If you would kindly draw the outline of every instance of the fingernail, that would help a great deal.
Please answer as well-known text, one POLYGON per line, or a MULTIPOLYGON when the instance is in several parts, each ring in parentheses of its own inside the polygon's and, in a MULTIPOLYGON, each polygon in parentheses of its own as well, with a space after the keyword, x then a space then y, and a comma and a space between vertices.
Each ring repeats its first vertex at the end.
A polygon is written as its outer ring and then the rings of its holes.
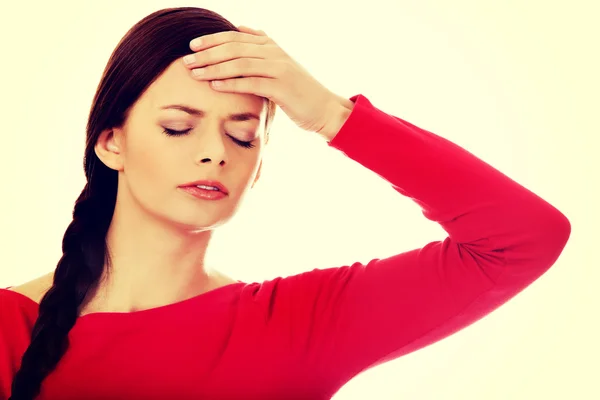
POLYGON ((191 64, 195 61, 195 56, 193 55, 188 55, 184 57, 183 60, 186 65, 191 64))
POLYGON ((202 43, 202 39, 198 38, 196 38, 190 42, 190 46, 193 47, 200 47, 202 43))
POLYGON ((192 74, 195 76, 199 76, 204 74, 205 73, 205 69, 203 68, 192 69, 192 74))

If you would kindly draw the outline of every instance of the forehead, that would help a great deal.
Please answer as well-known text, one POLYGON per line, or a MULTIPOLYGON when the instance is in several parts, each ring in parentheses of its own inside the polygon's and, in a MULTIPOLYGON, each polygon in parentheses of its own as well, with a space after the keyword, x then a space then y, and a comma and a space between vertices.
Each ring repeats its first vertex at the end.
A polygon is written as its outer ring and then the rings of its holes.
POLYGON ((212 115, 223 118, 232 113, 238 113, 251 112, 259 115, 264 122, 267 106, 267 100, 262 97, 250 94, 217 92, 210 87, 208 81, 199 81, 191 77, 191 70, 184 66, 181 59, 177 59, 147 88, 138 101, 140 107, 148 111, 152 110, 159 112, 162 106, 173 104, 183 104, 206 111, 207 115, 212 115))

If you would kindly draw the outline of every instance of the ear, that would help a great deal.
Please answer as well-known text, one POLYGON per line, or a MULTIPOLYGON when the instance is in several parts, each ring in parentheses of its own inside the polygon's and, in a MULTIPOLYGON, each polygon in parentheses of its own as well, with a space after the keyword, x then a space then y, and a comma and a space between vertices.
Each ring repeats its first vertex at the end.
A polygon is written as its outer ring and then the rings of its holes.
POLYGON ((262 161, 261 159, 258 170, 256 174, 256 176, 253 183, 252 183, 251 187, 252 189, 260 177, 262 166, 262 161))
POLYGON ((122 149, 122 136, 120 130, 116 129, 108 129, 102 132, 99 136, 95 146, 95 152, 99 159, 108 167, 119 172, 123 170, 122 149))

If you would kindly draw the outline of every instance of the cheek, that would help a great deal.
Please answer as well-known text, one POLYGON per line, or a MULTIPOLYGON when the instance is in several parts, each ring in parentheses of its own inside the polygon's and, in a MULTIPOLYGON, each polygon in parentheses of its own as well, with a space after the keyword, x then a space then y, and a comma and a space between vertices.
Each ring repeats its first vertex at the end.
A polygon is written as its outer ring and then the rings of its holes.
POLYGON ((159 138, 148 137, 146 140, 138 140, 127 145, 128 150, 124 162, 124 174, 132 191, 141 196, 152 198, 160 196, 161 188, 166 188, 178 184, 175 182, 171 182, 170 176, 176 174, 177 162, 177 155, 169 146, 165 146, 163 141, 159 138))
POLYGON ((260 163, 259 157, 253 156, 249 159, 245 160, 243 167, 238 169, 236 176, 236 185, 238 186, 238 190, 244 192, 249 190, 253 183, 257 174, 260 163))

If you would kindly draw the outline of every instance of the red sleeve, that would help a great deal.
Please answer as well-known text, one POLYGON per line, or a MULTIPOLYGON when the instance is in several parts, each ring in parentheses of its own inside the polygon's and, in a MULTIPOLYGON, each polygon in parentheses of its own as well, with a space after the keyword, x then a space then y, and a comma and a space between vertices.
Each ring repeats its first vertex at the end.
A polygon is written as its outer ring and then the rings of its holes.
POLYGON ((29 302, 22 304, 19 300, 22 295, 0 288, 0 399, 7 399, 12 383, 13 378, 21 363, 21 358, 27 347, 29 345, 31 332, 37 316, 37 306, 33 306, 33 302, 29 302))
MULTIPOLYGON (((544 200, 456 144, 377 109, 362 94, 351 98, 355 105, 350 117, 329 145, 385 179, 401 194, 414 200, 421 208, 425 217, 440 224, 449 235, 442 240, 428 243, 424 247, 367 263, 313 271, 272 281, 272 289, 263 291, 269 303, 268 324, 276 328, 305 366, 338 388, 361 371, 431 344, 473 323, 500 306, 528 286, 556 262, 570 235, 570 223, 564 215, 544 200)), ((364 232, 365 239, 373 240, 372 234, 364 232)))

